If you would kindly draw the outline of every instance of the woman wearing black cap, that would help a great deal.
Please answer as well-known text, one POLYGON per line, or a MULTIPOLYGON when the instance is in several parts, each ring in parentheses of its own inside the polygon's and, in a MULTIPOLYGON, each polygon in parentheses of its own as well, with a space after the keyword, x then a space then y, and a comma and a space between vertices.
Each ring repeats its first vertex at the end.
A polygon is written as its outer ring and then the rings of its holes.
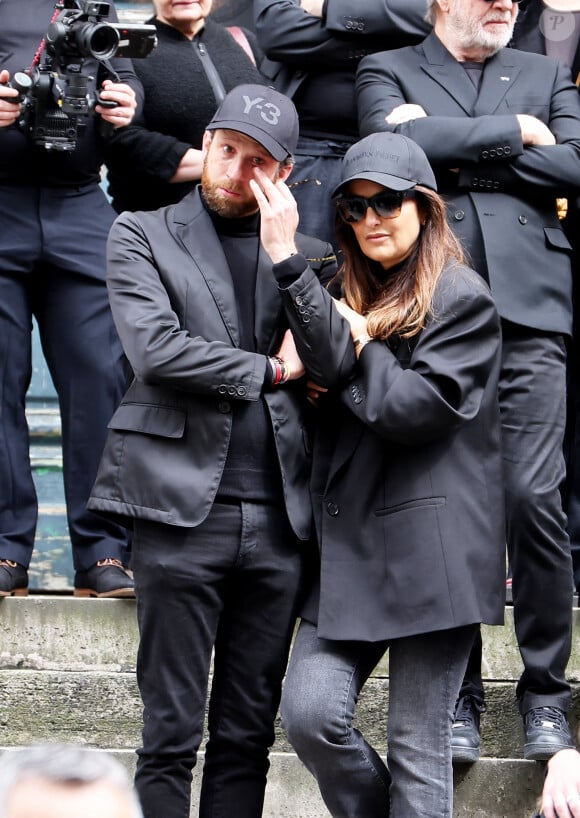
POLYGON ((282 706, 283 724, 300 758, 317 779, 326 804, 334 818, 446 818, 452 815, 451 728, 454 708, 477 623, 502 623, 505 568, 499 422, 496 398, 500 340, 498 316, 487 285, 465 264, 460 247, 447 225, 445 209, 425 154, 414 142, 398 134, 378 133, 351 146, 343 161, 341 182, 335 192, 339 241, 345 256, 341 271, 342 299, 335 299, 323 288, 291 243, 274 238, 281 210, 291 211, 290 195, 282 196, 261 178, 262 241, 271 254, 297 348, 310 378, 309 397, 320 409, 313 468, 312 493, 321 557, 320 583, 306 604, 288 672, 282 706), (352 723, 360 690, 387 649, 390 661, 387 766, 352 723))

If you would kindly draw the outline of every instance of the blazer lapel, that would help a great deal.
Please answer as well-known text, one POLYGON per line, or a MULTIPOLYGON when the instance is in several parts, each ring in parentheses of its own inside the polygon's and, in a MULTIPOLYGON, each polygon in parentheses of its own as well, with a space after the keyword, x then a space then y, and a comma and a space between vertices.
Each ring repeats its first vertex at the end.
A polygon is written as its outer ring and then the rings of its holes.
POLYGON ((427 62, 421 65, 421 69, 446 91, 467 114, 471 115, 477 94, 476 89, 461 65, 446 49, 436 35, 432 33, 427 37, 422 46, 427 62))
POLYGON ((506 94, 510 92, 520 72, 520 68, 514 65, 512 52, 508 49, 503 49, 487 61, 484 68, 482 81, 478 96, 473 111, 473 115, 477 116, 494 113, 504 98, 506 94))
MULTIPOLYGON (((225 256, 210 219, 201 202, 198 189, 185 197, 175 208, 174 215, 175 235, 194 262, 205 282, 234 346, 240 346, 239 328, 234 289, 230 271, 225 256)), ((206 308, 206 304, 199 307, 206 308)))

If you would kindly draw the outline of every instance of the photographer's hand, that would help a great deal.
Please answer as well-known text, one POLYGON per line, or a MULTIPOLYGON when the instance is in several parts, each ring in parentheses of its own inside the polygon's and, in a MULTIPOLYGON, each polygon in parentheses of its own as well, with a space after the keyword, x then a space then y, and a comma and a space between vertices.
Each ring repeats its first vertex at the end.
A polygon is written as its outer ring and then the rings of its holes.
POLYGON ((0 70, 0 127, 7 127, 13 124, 19 117, 21 108, 19 103, 12 99, 19 96, 19 90, 6 86, 10 79, 10 74, 6 69, 0 70))
POLYGON ((105 108, 97 104, 94 109, 103 119, 111 124, 116 128, 122 127, 130 124, 134 116, 136 109, 136 97, 132 88, 128 85, 124 83, 115 83, 110 80, 104 80, 100 94, 101 99, 117 103, 116 107, 112 108, 105 108))

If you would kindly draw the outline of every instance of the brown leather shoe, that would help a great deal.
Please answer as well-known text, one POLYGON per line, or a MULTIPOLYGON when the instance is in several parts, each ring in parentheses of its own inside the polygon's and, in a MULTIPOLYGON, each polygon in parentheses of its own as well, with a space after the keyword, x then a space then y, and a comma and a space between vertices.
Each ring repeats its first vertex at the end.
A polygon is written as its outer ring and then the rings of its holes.
POLYGON ((75 572, 74 597, 121 598, 135 598, 133 579, 120 560, 112 558, 106 558, 98 561, 86 571, 79 571, 75 572))
POLYGON ((23 597, 28 595, 28 570, 21 565, 11 560, 0 558, 0 597, 15 596, 19 596, 23 597))

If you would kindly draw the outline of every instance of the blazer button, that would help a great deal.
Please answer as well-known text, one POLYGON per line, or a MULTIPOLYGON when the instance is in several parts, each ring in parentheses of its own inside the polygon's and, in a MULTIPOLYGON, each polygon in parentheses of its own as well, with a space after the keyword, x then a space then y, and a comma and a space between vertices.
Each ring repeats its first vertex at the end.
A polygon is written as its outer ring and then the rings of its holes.
POLYGON ((234 396, 237 394, 237 390, 235 386, 232 386, 228 387, 227 391, 230 396, 234 396))
POLYGON ((327 505, 327 512, 331 517, 335 517, 339 515, 339 508, 337 504, 333 502, 328 502, 327 505))
POLYGON ((243 397, 247 395, 247 388, 244 386, 239 386, 237 389, 237 395, 241 397, 243 397))
POLYGON ((489 152, 489 157, 491 158, 495 158, 497 155, 497 151, 494 149, 490 149, 489 152))
POLYGON ((498 157, 502 157, 504 154, 504 148, 500 147, 499 146, 496 150, 496 153, 498 157))
POLYGON ((227 394, 227 386, 224 384, 220 384, 217 389, 217 390, 220 395, 224 395, 227 394))
POLYGON ((221 401, 218 405, 218 411, 223 414, 227 414, 231 412, 231 404, 227 401, 221 401))
POLYGON ((523 214, 521 214, 518 218, 519 223, 523 225, 527 224, 528 220, 527 216, 526 216, 523 214))
POLYGON ((460 210, 456 210, 454 214, 454 219, 458 221, 460 221, 464 219, 465 215, 464 211, 460 210))
POLYGON ((483 159, 487 159, 489 156, 489 151, 485 150, 484 149, 481 153, 481 158, 483 159))
POLYGON ((308 314, 304 315, 303 315, 301 320, 302 324, 309 324, 310 322, 310 315, 308 314))
POLYGON ((506 146, 504 146, 504 155, 508 156, 509 155, 511 154, 512 150, 510 146, 508 145, 506 146))
POLYGON ((295 304, 299 306, 303 305, 304 304, 304 300, 302 296, 296 296, 295 300, 295 304))

